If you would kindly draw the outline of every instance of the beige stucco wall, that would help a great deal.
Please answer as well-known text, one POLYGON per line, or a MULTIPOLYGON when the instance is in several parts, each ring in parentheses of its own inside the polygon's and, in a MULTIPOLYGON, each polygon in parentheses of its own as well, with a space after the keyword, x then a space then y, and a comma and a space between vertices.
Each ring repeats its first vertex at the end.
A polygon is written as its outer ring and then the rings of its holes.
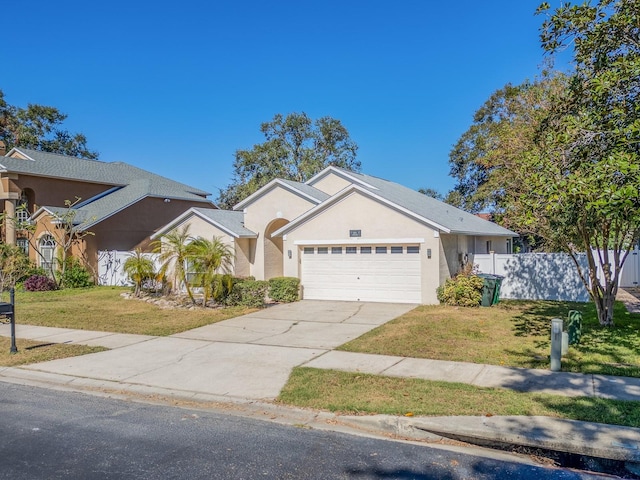
POLYGON ((281 219, 289 222, 313 207, 313 203, 281 187, 277 186, 259 198, 245 208, 245 227, 254 232, 258 233, 258 238, 250 245, 255 249, 247 256, 253 259, 250 269, 250 274, 259 280, 265 280, 265 247, 264 236, 270 224, 275 220, 281 219))
POLYGON ((440 234, 440 249, 439 266, 440 278, 443 283, 448 278, 456 274, 460 270, 459 254, 464 254, 459 249, 459 235, 440 234))
POLYGON ((483 254, 491 253, 487 249, 487 241, 491 241, 491 251, 502 254, 503 253, 507 253, 507 240, 511 240, 511 238, 501 237, 480 236, 475 238, 475 244, 474 253, 483 254))
MULTIPOLYGON (((237 254, 236 239, 224 231, 213 225, 209 222, 194 214, 191 214, 175 226, 175 229, 182 230, 185 226, 189 225, 189 234, 195 238, 203 238, 211 241, 215 237, 216 237, 229 247, 234 254, 234 261, 232 265, 232 269, 230 273, 235 273, 237 268, 236 263, 237 254)), ((242 258, 240 261, 242 265, 242 258)))
POLYGON ((333 173, 330 173, 313 183, 312 186, 330 195, 334 195, 336 193, 342 190, 352 183, 340 177, 333 173))
POLYGON ((441 246, 440 267, 441 281, 459 272, 462 266, 461 260, 473 263, 473 256, 476 252, 482 254, 487 253, 487 241, 491 241, 491 247, 495 253, 507 253, 507 237, 481 236, 473 236, 449 234, 441 234, 441 246))
POLYGON ((234 275, 241 277, 245 277, 250 275, 251 253, 253 250, 251 244, 256 242, 255 240, 248 238, 237 238, 235 244, 235 256, 234 275))
POLYGON ((355 191, 341 201, 330 207, 314 218, 309 220, 286 235, 284 242, 284 275, 300 277, 300 259, 301 247, 294 242, 318 242, 323 240, 351 244, 355 241, 361 245, 393 244, 393 239, 421 239, 422 302, 429 304, 437 303, 436 289, 439 285, 439 239, 435 237, 434 230, 355 191), (349 237, 349 230, 361 230, 361 237, 357 239, 349 237), (432 259, 427 258, 427 249, 431 249, 432 259), (292 251, 292 258, 288 259, 288 250, 292 251))

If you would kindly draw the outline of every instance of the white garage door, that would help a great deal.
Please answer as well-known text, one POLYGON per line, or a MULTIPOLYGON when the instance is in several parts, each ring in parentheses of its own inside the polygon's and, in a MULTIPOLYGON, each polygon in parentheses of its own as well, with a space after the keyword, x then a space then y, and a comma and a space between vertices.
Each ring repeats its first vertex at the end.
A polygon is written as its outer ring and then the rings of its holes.
POLYGON ((333 246, 303 247, 301 255, 303 295, 305 299, 363 301, 410 303, 421 303, 421 276, 420 245, 352 246, 343 246, 333 246))

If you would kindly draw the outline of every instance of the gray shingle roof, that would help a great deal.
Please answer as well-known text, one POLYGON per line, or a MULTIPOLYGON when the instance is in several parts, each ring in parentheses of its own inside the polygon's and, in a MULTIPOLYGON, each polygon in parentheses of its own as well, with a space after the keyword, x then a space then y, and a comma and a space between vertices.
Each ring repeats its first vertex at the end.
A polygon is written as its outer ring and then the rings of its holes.
POLYGON ((143 179, 149 180, 152 190, 158 192, 165 191, 158 194, 171 197, 172 192, 175 197, 182 194, 209 195, 210 193, 169 179, 122 162, 104 162, 96 160, 90 160, 21 148, 14 149, 34 160, 6 157, 0 157, 0 168, 9 172, 68 179, 113 185, 126 185, 136 180, 143 179))
POLYGON ((473 235, 518 236, 516 233, 489 221, 406 187, 396 183, 376 177, 333 167, 337 170, 358 180, 374 187, 373 189, 365 185, 360 185, 365 189, 395 204, 448 229, 451 233, 473 235))
POLYGON ((248 229, 244 225, 244 213, 241 211, 234 211, 214 209, 210 209, 198 207, 194 207, 193 209, 234 234, 239 237, 246 237, 253 238, 258 237, 256 233, 248 229))
MULTIPOLYGON (((83 228, 88 228, 146 197, 157 197, 198 202, 211 205, 210 201, 203 197, 207 192, 191 187, 122 162, 109 163, 20 148, 16 150, 33 160, 8 157, 0 157, 0 170, 15 173, 56 178, 62 178, 115 186, 89 199, 84 199, 73 209, 77 212, 74 223, 83 223, 83 228)), ((45 207, 53 213, 60 212, 65 213, 66 209, 60 206, 45 207)))
POLYGON ((331 196, 328 194, 308 184, 289 180, 279 179, 282 182, 287 184, 305 194, 321 202, 325 200, 331 196))

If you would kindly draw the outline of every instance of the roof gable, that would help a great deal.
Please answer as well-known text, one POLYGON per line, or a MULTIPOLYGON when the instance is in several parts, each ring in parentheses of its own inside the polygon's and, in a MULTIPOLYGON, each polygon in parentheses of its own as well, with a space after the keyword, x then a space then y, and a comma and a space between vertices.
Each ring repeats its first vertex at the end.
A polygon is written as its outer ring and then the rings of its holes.
POLYGON ((443 233, 484 236, 498 236, 513 237, 518 235, 514 232, 450 205, 393 182, 371 176, 344 170, 337 167, 329 167, 311 179, 308 183, 314 183, 328 174, 333 174, 352 179, 353 183, 324 202, 302 215, 274 233, 274 235, 283 235, 322 212, 326 208, 353 192, 357 192, 379 202, 443 233))
POLYGON ((329 198, 329 195, 309 185, 303 183, 281 179, 274 179, 233 207, 233 210, 241 210, 255 202, 274 189, 281 188, 310 202, 316 205, 329 198))
POLYGON ((196 207, 192 207, 181 215, 157 231, 150 239, 155 239, 171 231, 188 218, 194 216, 198 217, 235 238, 256 238, 258 235, 244 226, 244 214, 240 211, 234 211, 196 207))

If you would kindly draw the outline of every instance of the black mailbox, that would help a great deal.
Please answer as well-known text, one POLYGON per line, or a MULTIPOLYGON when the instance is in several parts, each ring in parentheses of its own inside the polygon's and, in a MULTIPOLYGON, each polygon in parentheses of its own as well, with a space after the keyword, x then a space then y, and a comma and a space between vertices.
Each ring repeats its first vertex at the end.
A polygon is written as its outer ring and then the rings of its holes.
POLYGON ((4 316, 12 315, 13 313, 13 305, 10 303, 4 302, 0 302, 0 315, 6 315, 4 316))

